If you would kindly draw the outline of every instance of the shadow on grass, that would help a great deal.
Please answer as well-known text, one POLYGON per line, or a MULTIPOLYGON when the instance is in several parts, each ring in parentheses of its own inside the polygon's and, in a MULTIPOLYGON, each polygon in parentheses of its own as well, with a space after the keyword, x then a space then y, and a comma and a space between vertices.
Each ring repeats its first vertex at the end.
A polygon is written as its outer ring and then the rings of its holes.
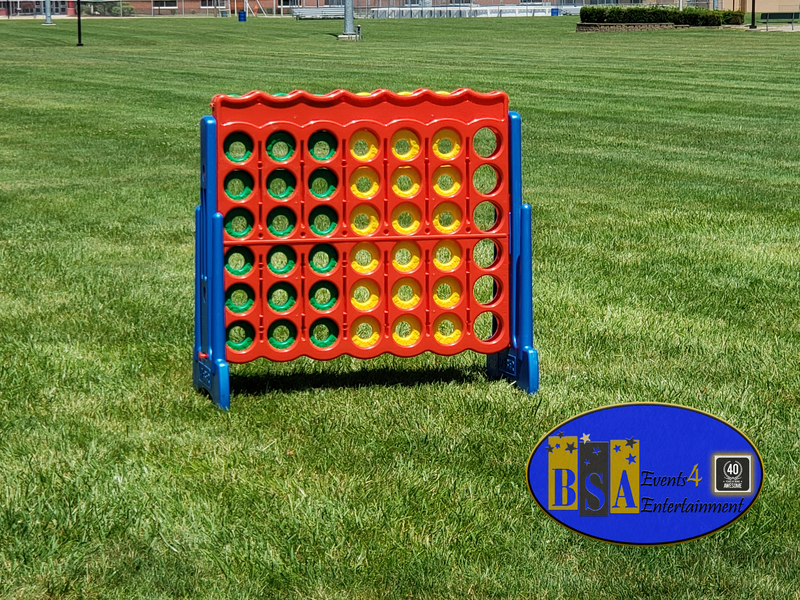
POLYGON ((479 383, 486 380, 485 368, 476 365, 462 368, 447 366, 422 369, 405 369, 401 367, 386 367, 368 368, 346 372, 310 372, 299 369, 282 373, 238 374, 231 374, 231 392, 237 394, 258 394, 273 390, 277 390, 285 392, 302 391, 319 388, 337 389, 346 388, 354 389, 367 386, 401 387, 411 387, 441 383, 449 384, 479 383))

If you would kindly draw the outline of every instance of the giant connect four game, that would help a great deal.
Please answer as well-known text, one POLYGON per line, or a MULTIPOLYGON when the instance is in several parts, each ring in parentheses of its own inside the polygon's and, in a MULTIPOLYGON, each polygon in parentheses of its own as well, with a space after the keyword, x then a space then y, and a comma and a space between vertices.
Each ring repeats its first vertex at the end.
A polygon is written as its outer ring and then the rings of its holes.
POLYGON ((426 90, 398 94, 385 90, 356 94, 341 90, 320 96, 301 91, 271 95, 256 91, 243 96, 216 96, 212 102, 213 115, 201 120, 201 195, 196 217, 194 386, 209 391, 217 406, 230 407, 229 363, 243 363, 259 358, 284 362, 304 356, 323 361, 343 355, 366 359, 387 353, 406 358, 427 351, 447 356, 467 350, 487 354, 489 375, 511 377, 530 394, 538 389, 538 357, 533 345, 530 206, 521 201, 521 121, 502 92, 478 93, 464 88, 451 93, 426 90))

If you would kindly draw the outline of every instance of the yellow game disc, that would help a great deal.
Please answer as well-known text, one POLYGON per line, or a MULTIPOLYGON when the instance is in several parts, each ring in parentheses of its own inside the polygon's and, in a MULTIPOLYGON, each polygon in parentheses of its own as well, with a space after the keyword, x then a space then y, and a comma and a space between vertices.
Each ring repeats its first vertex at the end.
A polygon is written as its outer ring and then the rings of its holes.
POLYGON ((434 283, 433 292, 433 298, 435 303, 442 308, 452 308, 458 304, 461 298, 462 288, 460 282, 455 277, 443 277, 434 283), (449 287, 449 295, 446 294, 449 287))
POLYGON ((439 231, 445 233, 453 233, 460 228, 462 220, 462 215, 461 210, 456 204, 449 202, 445 202, 436 206, 433 212, 432 219, 434 227, 439 231), (444 215, 447 220, 443 219, 444 215), (443 220, 446 224, 443 225, 443 220), (449 212, 449 218, 447 215, 449 212))
POLYGON ((435 320, 433 325, 434 337, 438 342, 444 345, 451 345, 455 343, 461 338, 463 325, 459 317, 454 314, 446 314, 440 316, 435 320))
POLYGON ((443 165, 435 170, 433 174, 434 190, 437 194, 446 197, 455 195, 460 190, 461 184, 461 174, 455 167, 448 165, 443 165))
POLYGON ((378 248, 374 244, 363 242, 356 245, 351 252, 350 263, 351 268, 358 273, 369 274, 373 272, 378 268, 380 255, 378 248))
POLYGON ((379 215, 376 209, 367 204, 363 204, 356 207, 350 214, 350 227, 356 234, 365 236, 374 233, 379 228, 380 222, 379 215))
POLYGON ((392 254, 392 264, 397 271, 409 273, 415 270, 419 265, 421 260, 419 247, 414 242, 400 242, 393 247, 392 254))
POLYGON ((350 293, 350 299, 353 306, 359 310, 366 311, 370 310, 376 307, 380 301, 380 291, 376 282, 368 279, 362 279, 354 284, 351 288, 350 293))
POLYGON ((421 286, 417 281, 411 278, 404 278, 397 281, 392 288, 392 302, 399 308, 406 310, 415 308, 419 304, 421 297, 421 286))
POLYGON ((392 189, 395 194, 404 198, 409 198, 415 195, 419 192, 421 185, 421 179, 418 171, 413 166, 400 166, 392 174, 391 179, 392 189))
POLYGON ((453 271, 460 265, 462 256, 460 246, 455 242, 447 240, 443 240, 434 246, 433 255, 433 262, 436 267, 443 271, 453 271))
POLYGON ((380 326, 377 320, 368 316, 362 316, 355 320, 352 324, 350 329, 351 333, 351 338, 354 344, 361 348, 370 348, 377 344, 381 336, 380 326))
POLYGON ((461 139, 458 133, 451 129, 442 129, 435 134, 432 139, 432 148, 435 155, 441 159, 446 160, 450 160, 459 154, 461 149, 461 139))
POLYGON ((351 154, 357 159, 363 161, 371 160, 377 156, 379 149, 377 137, 368 130, 363 129, 358 131, 351 136, 349 144, 351 154))
POLYGON ((421 329, 419 320, 411 315, 405 315, 398 318, 394 323, 392 327, 392 338, 398 345, 406 347, 414 345, 421 338, 421 329))
POLYGON ((400 160, 410 160, 416 157, 419 152, 420 145, 418 136, 412 131, 408 129, 401 129, 394 134, 391 139, 391 146, 393 154, 400 160))
POLYGON ((372 198, 379 191, 379 178, 377 172, 371 168, 366 166, 362 166, 355 169, 352 173, 349 180, 351 192, 357 197, 367 199, 372 198))
POLYGON ((392 226, 399 234, 407 235, 415 233, 420 228, 420 212, 415 205, 408 203, 404 203, 397 206, 392 213, 392 226))

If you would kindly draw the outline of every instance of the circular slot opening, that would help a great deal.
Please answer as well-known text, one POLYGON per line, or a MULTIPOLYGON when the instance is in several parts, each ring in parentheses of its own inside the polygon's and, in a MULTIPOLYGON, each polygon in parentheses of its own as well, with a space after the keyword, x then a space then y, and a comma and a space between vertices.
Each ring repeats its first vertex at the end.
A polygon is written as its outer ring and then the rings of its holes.
POLYGON ((366 204, 362 204, 354 209, 351 213, 350 218, 350 224, 352 229, 356 234, 365 236, 374 233, 380 226, 379 215, 376 209, 366 204))
POLYGON ((351 326, 351 338, 354 344, 361 348, 369 348, 375 346, 380 339, 380 326, 377 320, 368 316, 362 316, 355 320, 351 326))
POLYGON ((254 254, 248 248, 236 246, 228 250, 225 256, 225 269, 232 275, 241 277, 247 274, 253 268, 254 262, 254 254))
POLYGON ((447 164, 436 169, 433 174, 433 187, 435 192, 441 196, 446 197, 455 195, 461 188, 461 173, 454 167, 447 164))
POLYGON ((280 275, 286 275, 294 269, 296 262, 296 253, 290 246, 275 246, 267 253, 267 265, 269 270, 275 274, 280 275))
POLYGON ((293 211, 285 207, 277 207, 270 211, 267 217, 267 227, 271 234, 277 237, 283 237, 287 236, 294 230, 296 223, 296 218, 293 211))
POLYGON ((455 157, 460 153, 461 147, 461 139, 458 133, 451 129, 442 129, 433 136, 432 143, 432 148, 435 155, 439 158, 445 160, 449 160, 455 157))
POLYGON ((237 208, 228 212, 225 217, 224 224, 224 229, 231 237, 238 238, 243 238, 250 234, 253 229, 254 223, 253 215, 248 210, 241 208, 237 208))
POLYGON ((374 281, 365 279, 360 281, 353 285, 351 289, 350 297, 352 305, 359 310, 366 311, 373 309, 380 303, 380 292, 378 286, 374 281))
POLYGON ((500 282, 493 277, 488 275, 484 275, 477 279, 473 287, 473 295, 476 301, 483 305, 488 305, 493 303, 497 298, 500 292, 500 282))
POLYGON ((283 319, 274 322, 270 325, 267 332, 269 345, 278 350, 285 350, 290 348, 295 342, 297 338, 297 329, 291 321, 283 319))
POLYGON ((234 200, 240 201, 244 200, 252 193, 254 184, 253 178, 248 172, 240 170, 235 170, 228 174, 224 181, 225 192, 227 196, 234 200))
POLYGON ((251 309, 255 302, 255 295, 251 287, 245 284, 235 284, 226 289, 226 299, 225 304, 228 309, 232 312, 239 314, 245 313, 251 309))
POLYGON ((442 308, 453 308, 460 302, 462 291, 461 283, 455 277, 443 277, 434 284, 434 293, 433 298, 435 303, 442 308))
POLYGON ((397 206, 392 213, 392 226, 399 234, 408 235, 415 233, 419 229, 421 222, 420 212, 415 205, 409 203, 405 203, 397 206))
POLYGON ((350 139, 350 153, 357 159, 363 161, 371 160, 376 157, 379 151, 377 136, 367 130, 359 130, 350 139))
POLYGON ((412 346, 418 342, 421 336, 421 328, 419 320, 410 315, 404 315, 396 320, 392 327, 392 338, 399 346, 408 347, 412 346))
POLYGON ((326 311, 332 309, 336 304, 338 300, 338 289, 331 283, 326 281, 322 281, 312 285, 309 291, 309 301, 313 308, 319 311, 326 311))
POLYGON ((443 233, 454 233, 460 228, 462 221, 462 214, 461 210, 456 204, 449 202, 444 202, 436 206, 433 211, 432 220, 434 227, 439 231, 443 233))
POLYGON ((268 304, 272 310, 281 313, 287 312, 296 305, 297 294, 295 288, 290 284, 286 282, 278 282, 269 288, 267 296, 268 304))
POLYGON ((473 211, 473 222, 479 230, 484 232, 489 231, 495 227, 498 223, 498 217, 499 211, 493 203, 488 201, 485 201, 478 204, 473 211))
POLYGON ((226 157, 232 162, 239 163, 247 161, 252 154, 254 146, 253 141, 250 136, 242 132, 235 132, 228 135, 225 140, 223 146, 223 150, 226 157))
POLYGON ((266 185, 269 195, 278 200, 283 200, 289 198, 294 192, 296 185, 296 179, 293 173, 285 169, 276 169, 267 176, 266 185))
POLYGON ((379 178, 377 172, 366 166, 361 166, 354 170, 350 177, 350 187, 351 191, 356 197, 366 199, 371 198, 376 195, 379 189, 379 178))
POLYGON ((500 333, 501 327, 501 322, 493 312, 487 311, 477 316, 473 323, 473 333, 478 339, 485 342, 491 340, 500 333))
POLYGON ((398 131, 392 136, 391 145, 393 154, 400 160, 410 160, 416 157, 419 152, 420 145, 418 136, 412 131, 408 129, 403 129, 398 131))
POLYGON ((473 172, 473 185, 475 190, 482 194, 487 195, 494 193, 499 186, 499 174, 493 166, 488 164, 482 164, 473 172))
POLYGON ((334 270, 338 261, 338 255, 333 246, 326 244, 321 244, 313 247, 309 255, 309 264, 312 270, 321 274, 328 273, 334 270))
POLYGON ((454 314, 446 314, 440 316, 434 321, 433 326, 434 337, 436 341, 443 345, 453 345, 461 339, 463 331, 463 327, 461 319, 454 314))
POLYGON ((474 153, 483 158, 487 158, 495 154, 499 146, 497 133, 492 129, 488 127, 484 127, 475 133, 472 141, 474 153))
POLYGON ((267 155, 275 162, 284 162, 288 160, 294 153, 296 146, 295 138, 287 132, 281 131, 272 133, 267 139, 266 146, 267 155))
POLYGON ((392 301, 399 309, 408 310, 415 308, 420 304, 421 296, 421 286, 417 281, 411 278, 404 278, 397 281, 392 288, 392 301))
POLYGON ((420 251, 418 246, 412 242, 400 242, 394 246, 392 253, 392 264, 395 269, 401 272, 412 272, 420 265, 420 251))
POLYGON ((331 170, 324 168, 318 168, 312 172, 309 178, 309 187, 311 194, 319 198, 326 198, 332 195, 336 190, 338 180, 336 176, 331 170))
POLYGON ((433 262, 436 267, 443 271, 453 271, 461 264, 462 254, 461 248, 456 242, 445 240, 435 245, 433 252, 433 262))
POLYGON ((322 318, 312 323, 310 330, 310 340, 313 345, 319 348, 329 348, 336 342, 339 332, 338 327, 333 320, 326 318, 322 318))
POLYGON ((226 342, 228 347, 235 351, 242 351, 246 350, 253 344, 255 337, 255 331, 252 325, 245 321, 236 321, 227 327, 226 332, 226 342))
POLYGON ((481 268, 490 268, 496 263, 499 256, 499 249, 493 240, 489 239, 482 239, 477 242, 473 249, 472 258, 474 263, 481 268))
POLYGON ((320 206, 312 210, 309 217, 309 225, 312 232, 317 235, 324 236, 332 234, 336 229, 338 222, 338 216, 332 208, 325 206, 320 206))
POLYGON ((325 161, 331 159, 336 153, 338 145, 335 136, 326 130, 320 130, 311 135, 308 142, 309 147, 309 151, 312 157, 320 161, 325 161))

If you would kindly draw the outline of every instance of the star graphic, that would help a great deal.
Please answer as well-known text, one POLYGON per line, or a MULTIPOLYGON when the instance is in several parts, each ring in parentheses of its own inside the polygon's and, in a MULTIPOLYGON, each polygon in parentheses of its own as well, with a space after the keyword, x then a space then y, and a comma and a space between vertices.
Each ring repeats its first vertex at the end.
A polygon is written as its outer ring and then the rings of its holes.
POLYGON ((593 449, 593 454, 598 455, 600 454, 600 449, 597 447, 593 449))
POLYGON ((621 448, 620 445, 615 445, 614 450, 616 451, 614 452, 619 452, 621 448))
POLYGON ((585 462, 585 466, 586 464, 587 466, 590 464, 590 460, 587 459, 585 462))
POLYGON ((581 440, 585 445, 585 443, 590 442, 590 438, 589 434, 585 433, 581 436, 581 440))
POLYGON ((571 443, 569 443, 566 448, 566 450, 570 452, 571 455, 573 451, 576 450, 575 444, 571 443))
POLYGON ((554 448, 548 444, 548 447, 547 445, 546 450, 549 452, 547 453, 552 453, 552 452, 554 448))
POLYGON ((563 430, 560 430, 558 433, 558 437, 563 437, 564 435, 563 430))
POLYGON ((636 443, 638 442, 632 438, 628 438, 630 439, 626 439, 626 443, 625 446, 629 446, 632 448, 634 448, 636 443))
POLYGON ((627 460, 629 465, 635 463, 636 463, 636 457, 629 453, 629 456, 625 459, 627 460))

